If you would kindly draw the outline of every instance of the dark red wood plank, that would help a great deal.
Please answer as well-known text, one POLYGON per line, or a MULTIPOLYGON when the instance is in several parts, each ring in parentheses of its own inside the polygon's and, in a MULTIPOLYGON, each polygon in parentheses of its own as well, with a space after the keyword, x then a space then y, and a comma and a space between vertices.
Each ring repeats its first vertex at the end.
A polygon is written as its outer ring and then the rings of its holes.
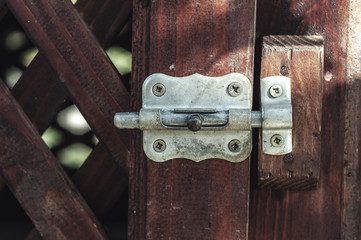
POLYGON ((122 169, 110 158, 108 153, 101 144, 98 144, 92 152, 85 163, 81 167, 72 177, 74 183, 82 194, 83 196, 98 218, 104 219, 119 198, 124 192, 128 185, 128 173, 127 169, 122 169))
POLYGON ((284 155, 268 155, 262 152, 262 145, 263 141, 261 132, 260 135, 258 158, 258 186, 276 189, 295 189, 302 190, 315 188, 318 182, 320 170, 321 148, 321 130, 322 96, 319 92, 322 92, 323 75, 323 40, 321 36, 307 36, 273 35, 263 37, 263 42, 261 66, 261 79, 266 77, 283 75, 291 78, 292 104, 292 117, 293 121, 292 136, 293 146, 292 153, 284 155))
MULTIPOLYGON (((116 202, 126 189, 128 185, 128 175, 126 169, 121 169, 111 158, 108 152, 104 149, 103 145, 99 143, 94 149, 83 165, 75 173, 71 178, 75 186, 77 187, 89 206, 94 212, 98 219, 103 220, 114 206, 116 202)), ((26 239, 29 240, 42 239, 36 229, 32 229, 34 230, 28 235, 26 239)))
POLYGON ((57 77, 45 59, 41 54, 37 54, 37 55, 23 74, 17 83, 12 89, 12 93, 38 131, 40 135, 47 129, 57 114, 68 100, 68 98, 65 92, 57 80, 57 77))
POLYGON ((6 86, 0 80, 0 140, 2 144, 0 150, 0 171, 8 186, 31 219, 36 227, 44 238, 49 239, 107 239, 100 225, 92 212, 65 173, 46 145, 41 139, 37 132, 25 114, 10 93, 6 86))
POLYGON ((348 240, 357 239, 361 236, 361 157, 360 153, 361 145, 361 99, 360 95, 361 91, 361 82, 360 73, 356 72, 357 76, 351 76, 347 84, 346 95, 346 112, 345 135, 345 154, 343 178, 342 207, 342 239, 348 240))
POLYGON ((345 125, 344 158, 343 183, 342 190, 342 220, 341 239, 346 240, 358 239, 361 235, 361 147, 361 37, 360 33, 361 29, 361 23, 358 16, 361 10, 361 1, 350 1, 348 29, 347 60, 347 75, 345 95, 346 102, 345 105, 345 125))
MULTIPOLYGON (((146 210, 147 202, 146 198, 147 194, 146 182, 147 174, 147 160, 144 155, 142 146, 142 141, 139 131, 132 131, 131 138, 130 156, 131 156, 128 166, 129 168, 129 187, 128 234, 130 240, 144 239, 146 235, 146 210)), ((133 23, 132 70, 132 82, 131 95, 133 96, 131 99, 131 107, 133 111, 138 111, 141 107, 141 103, 139 99, 142 93, 140 88, 141 84, 137 79, 141 79, 144 80, 149 75, 149 56, 150 12, 150 2, 138 0, 135 0, 133 4, 133 23)))
MULTIPOLYGON (((130 239, 247 239, 249 160, 236 164, 216 159, 197 163, 187 160, 179 159, 159 164, 146 159, 142 152, 140 135, 133 141, 132 160, 130 167, 130 239)), ((255 1, 147 1, 138 1, 134 2, 133 17, 133 80, 134 110, 139 110, 141 103, 141 88, 143 80, 151 73, 159 72, 176 76, 190 75, 196 72, 211 76, 218 76, 233 72, 244 73, 252 82, 253 78, 254 17, 255 1)))
POLYGON ((345 163, 344 154, 345 96, 345 85, 347 77, 347 57, 353 50, 348 51, 347 43, 352 40, 348 37, 349 21, 349 10, 355 1, 344 0, 335 2, 330 0, 308 0, 276 1, 258 0, 257 35, 261 37, 265 35, 322 34, 325 40, 325 58, 322 121, 322 144, 319 188, 313 191, 300 192, 263 190, 251 187, 250 212, 250 239, 340 239, 344 223, 341 219, 343 205, 342 201, 344 170, 345 163))
POLYGON ((82 18, 87 24, 92 33, 96 36, 100 45, 107 47, 111 44, 115 37, 122 29, 130 17, 132 10, 132 0, 104 1, 100 1, 78 0, 75 5, 76 8, 79 12, 82 18))
POLYGON ((128 94, 118 77, 116 72, 104 53, 79 17, 72 4, 68 1, 49 1, 45 2, 33 1, 17 1, 8 1, 8 4, 30 37, 44 55, 58 76, 60 81, 67 90, 97 136, 106 146, 114 158, 121 167, 126 168, 126 161, 123 161, 128 158, 126 147, 123 142, 126 138, 125 134, 122 134, 113 127, 113 117, 116 112, 124 110, 128 108, 128 94), (122 96, 122 101, 118 103, 112 96, 122 96))

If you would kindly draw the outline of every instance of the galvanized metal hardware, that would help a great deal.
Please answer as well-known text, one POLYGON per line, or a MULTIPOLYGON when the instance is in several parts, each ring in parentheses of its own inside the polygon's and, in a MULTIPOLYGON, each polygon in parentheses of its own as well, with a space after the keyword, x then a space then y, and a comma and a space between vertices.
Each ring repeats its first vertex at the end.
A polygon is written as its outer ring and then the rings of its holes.
POLYGON ((261 79, 261 100, 262 122, 262 149, 264 153, 272 155, 281 155, 292 152, 292 115, 291 92, 291 86, 290 78, 281 76, 273 76, 261 79))
POLYGON ((143 147, 148 158, 160 162, 176 158, 186 158, 197 162, 203 160, 211 158, 219 158, 234 162, 241 162, 249 156, 252 149, 252 127, 263 127, 266 131, 265 135, 270 139, 264 143, 264 152, 271 154, 285 154, 290 145, 292 151, 292 139, 288 136, 292 122, 292 107, 290 103, 290 89, 289 78, 280 76, 262 79, 261 82, 266 81, 261 86, 268 87, 265 95, 261 89, 262 103, 262 112, 256 111, 251 111, 252 105, 252 87, 247 77, 239 73, 233 73, 220 77, 208 77, 197 74, 185 77, 173 77, 158 73, 148 77, 143 84, 143 105, 138 113, 117 113, 114 118, 114 123, 116 127, 124 129, 138 128, 143 130, 143 147), (272 122, 282 120, 274 127, 270 126, 272 122), (280 110, 280 116, 274 112, 280 110), (288 110, 280 109, 287 106, 288 110))

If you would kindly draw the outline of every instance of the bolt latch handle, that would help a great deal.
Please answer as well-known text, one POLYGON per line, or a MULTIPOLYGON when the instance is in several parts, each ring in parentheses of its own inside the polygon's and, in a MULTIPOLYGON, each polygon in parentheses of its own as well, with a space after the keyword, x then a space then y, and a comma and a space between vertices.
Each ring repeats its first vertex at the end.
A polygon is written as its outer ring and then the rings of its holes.
POLYGON ((233 109, 228 112, 224 111, 211 113, 183 113, 176 113, 171 111, 153 110, 141 109, 140 113, 134 112, 128 112, 116 113, 114 117, 114 123, 117 128, 122 129, 130 129, 153 130, 176 129, 181 130, 188 129, 195 132, 202 130, 217 129, 226 128, 236 130, 241 130, 253 128, 260 128, 262 125, 262 117, 260 111, 252 111, 251 116, 250 123, 246 123, 247 115, 242 114, 243 110, 237 110, 233 109), (233 124, 230 125, 230 120, 233 124))
POLYGON ((193 114, 189 116, 187 120, 187 125, 188 129, 195 132, 200 130, 202 126, 203 121, 202 117, 198 114, 193 114))

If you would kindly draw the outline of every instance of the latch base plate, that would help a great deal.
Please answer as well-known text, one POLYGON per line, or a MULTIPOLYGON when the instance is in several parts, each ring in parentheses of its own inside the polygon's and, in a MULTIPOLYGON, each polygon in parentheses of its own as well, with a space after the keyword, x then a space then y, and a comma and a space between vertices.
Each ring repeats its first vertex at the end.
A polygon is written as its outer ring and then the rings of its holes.
POLYGON ((196 113, 202 115, 202 111, 207 112, 211 117, 211 112, 217 113, 222 112, 240 112, 236 118, 232 118, 232 114, 228 114, 228 122, 223 125, 219 125, 203 127, 197 132, 189 131, 185 125, 183 130, 181 126, 174 127, 165 125, 161 118, 163 114, 159 114, 159 119, 155 119, 163 129, 148 130, 143 128, 143 146, 145 154, 154 161, 159 162, 163 162, 170 159, 179 158, 186 158, 197 162, 211 158, 218 158, 233 162, 240 162, 244 160, 249 156, 252 149, 251 115, 252 99, 252 87, 248 78, 240 73, 233 73, 219 77, 209 77, 198 74, 184 77, 173 77, 158 73, 149 76, 145 81, 143 87, 143 104, 142 106, 145 111, 150 111, 158 109, 162 111, 171 111, 175 113, 196 113), (237 131, 233 130, 237 124, 237 131), (243 127, 238 126, 242 123, 243 127))

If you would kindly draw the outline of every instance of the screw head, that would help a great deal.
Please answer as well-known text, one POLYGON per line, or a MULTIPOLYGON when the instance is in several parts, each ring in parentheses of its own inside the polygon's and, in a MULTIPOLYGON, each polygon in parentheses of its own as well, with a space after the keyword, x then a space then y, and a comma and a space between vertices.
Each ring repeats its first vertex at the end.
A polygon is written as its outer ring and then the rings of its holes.
POLYGON ((239 140, 235 139, 233 140, 231 140, 228 145, 229 150, 232 152, 240 152, 241 150, 241 142, 239 140))
POLYGON ((154 141, 153 145, 153 149, 157 152, 163 152, 166 148, 166 144, 164 140, 160 139, 159 139, 155 141, 154 141))
POLYGON ((282 66, 281 67, 280 71, 281 75, 286 76, 290 75, 289 74, 289 67, 284 65, 282 66))
POLYGON ((283 92, 283 90, 281 86, 277 84, 274 85, 270 87, 272 88, 269 89, 269 93, 273 98, 277 98, 281 96, 283 92))
POLYGON ((270 141, 272 146, 275 147, 280 147, 284 144, 284 140, 282 136, 278 134, 276 134, 272 136, 270 141))
POLYGON ((228 94, 233 97, 236 97, 240 95, 242 91, 242 87, 240 83, 236 82, 232 82, 232 83, 228 85, 227 90, 228 94))
POLYGON ((163 96, 166 90, 165 86, 163 84, 159 83, 155 84, 152 88, 152 91, 154 95, 158 97, 163 96))

